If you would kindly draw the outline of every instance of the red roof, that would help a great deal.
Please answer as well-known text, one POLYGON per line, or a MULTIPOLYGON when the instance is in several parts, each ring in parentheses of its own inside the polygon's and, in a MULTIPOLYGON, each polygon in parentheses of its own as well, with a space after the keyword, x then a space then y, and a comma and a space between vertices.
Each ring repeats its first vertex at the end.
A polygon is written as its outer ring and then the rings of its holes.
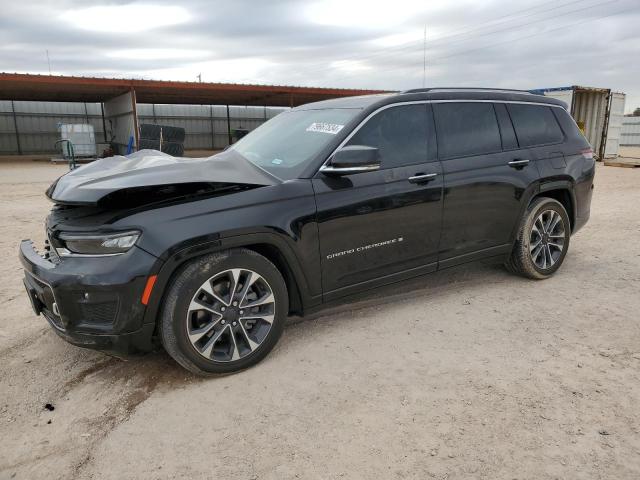
POLYGON ((134 89, 137 103, 241 105, 266 106, 294 106, 333 98, 382 93, 382 90, 368 90, 243 84, 186 82, 128 79, 60 76, 6 73, 0 73, 0 99, 5 100, 92 102, 102 102, 134 89))

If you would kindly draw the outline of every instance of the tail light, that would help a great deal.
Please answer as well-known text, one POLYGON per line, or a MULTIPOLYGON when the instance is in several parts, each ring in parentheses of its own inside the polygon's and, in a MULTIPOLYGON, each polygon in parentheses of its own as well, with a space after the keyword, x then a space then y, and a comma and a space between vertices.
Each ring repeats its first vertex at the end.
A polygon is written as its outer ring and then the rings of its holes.
POLYGON ((580 152, 584 159, 593 159, 593 151, 590 147, 589 149, 585 149, 580 152))

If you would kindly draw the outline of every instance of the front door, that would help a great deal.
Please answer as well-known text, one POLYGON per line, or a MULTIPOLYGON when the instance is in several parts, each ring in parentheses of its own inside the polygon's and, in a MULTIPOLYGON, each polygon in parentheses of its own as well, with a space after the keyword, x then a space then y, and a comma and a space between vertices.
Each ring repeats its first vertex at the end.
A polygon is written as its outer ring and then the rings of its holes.
POLYGON ((316 197, 322 271, 322 283, 326 300, 436 269, 441 218, 443 181, 441 167, 437 160, 431 108, 425 104, 402 104, 385 108, 370 118, 349 140, 346 145, 364 145, 379 148, 381 162, 380 170, 336 178, 318 174, 313 183, 316 197))

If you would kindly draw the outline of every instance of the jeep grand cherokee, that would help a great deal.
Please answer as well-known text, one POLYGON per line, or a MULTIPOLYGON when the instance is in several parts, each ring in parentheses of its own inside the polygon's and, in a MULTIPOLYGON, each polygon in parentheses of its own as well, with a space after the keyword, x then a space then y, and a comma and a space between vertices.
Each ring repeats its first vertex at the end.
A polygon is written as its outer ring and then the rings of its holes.
POLYGON ((142 150, 131 156, 102 159, 61 176, 46 192, 55 205, 46 222, 47 244, 41 255, 29 240, 21 243, 20 254, 25 270, 24 282, 35 312, 43 314, 58 335, 77 345, 120 353, 149 350, 159 342, 181 366, 198 373, 223 373, 243 369, 261 360, 277 344, 288 314, 304 314, 343 296, 487 257, 503 260, 509 270, 536 280, 552 276, 563 263, 572 235, 588 221, 595 169, 591 148, 560 101, 525 92, 484 89, 419 89, 396 94, 337 99, 302 106, 276 116, 225 151, 206 159, 175 159, 159 152, 142 150))

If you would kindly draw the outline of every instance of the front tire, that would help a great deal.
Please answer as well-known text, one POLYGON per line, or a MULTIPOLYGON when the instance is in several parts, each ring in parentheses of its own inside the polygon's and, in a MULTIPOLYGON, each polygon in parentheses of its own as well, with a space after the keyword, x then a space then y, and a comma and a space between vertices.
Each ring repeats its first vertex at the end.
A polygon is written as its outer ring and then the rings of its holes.
POLYGON ((278 269, 266 258, 249 249, 234 249, 229 251, 207 255, 190 262, 181 268, 169 287, 163 307, 160 322, 160 334, 165 350, 184 368, 201 375, 231 373, 250 367, 264 358, 276 344, 283 331, 288 310, 288 297, 285 283, 278 269))
POLYGON ((521 220, 515 244, 511 255, 506 264, 507 269, 511 272, 533 279, 545 279, 553 275, 559 268, 563 262, 569 247, 571 232, 569 217, 563 205, 556 200, 545 197, 538 197, 530 204, 521 220))

